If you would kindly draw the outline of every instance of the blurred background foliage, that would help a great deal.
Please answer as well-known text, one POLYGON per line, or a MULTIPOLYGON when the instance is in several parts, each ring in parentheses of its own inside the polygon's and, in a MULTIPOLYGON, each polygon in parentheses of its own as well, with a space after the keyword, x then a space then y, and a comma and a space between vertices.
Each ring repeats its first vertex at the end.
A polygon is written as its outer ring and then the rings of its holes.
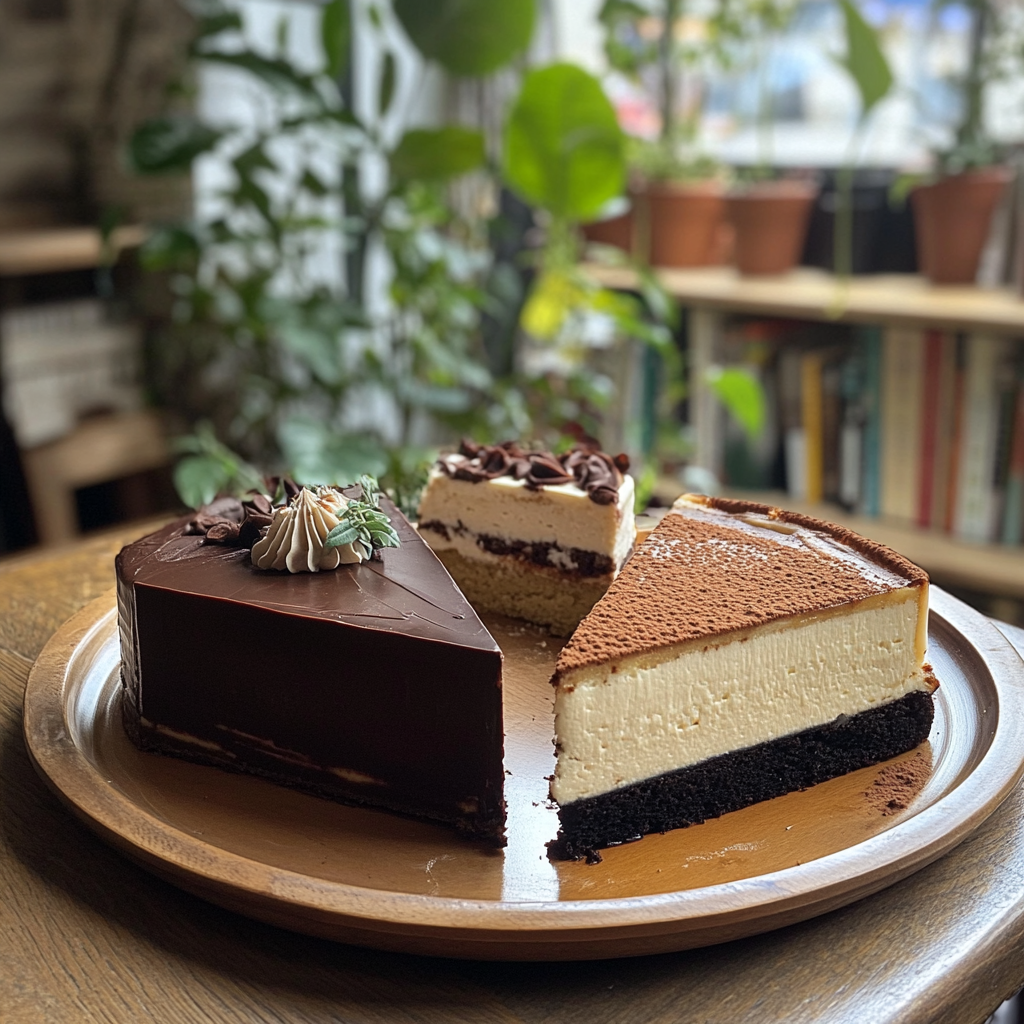
MULTIPOLYGON (((640 294, 609 292, 588 274, 580 224, 595 218, 625 189, 627 142, 598 79, 570 63, 527 68, 525 57, 537 17, 536 0, 370 3, 365 12, 381 56, 371 113, 358 114, 352 93, 353 21, 349 0, 333 0, 318 8, 320 53, 312 68, 289 57, 289 20, 282 17, 272 53, 248 42, 243 10, 211 0, 191 0, 196 24, 187 73, 168 94, 166 113, 139 126, 129 145, 129 163, 139 175, 187 175, 198 158, 215 151, 231 165, 214 216, 154 228, 143 250, 145 268, 166 275, 174 295, 173 318, 152 350, 156 397, 187 424, 175 479, 183 500, 194 506, 220 491, 251 487, 255 469, 289 472, 302 482, 348 481, 372 472, 405 508, 412 509, 436 449, 466 433, 483 442, 518 437, 561 447, 587 435, 605 439, 603 418, 617 396, 614 375, 593 354, 614 345, 648 346, 657 383, 655 422, 638 443, 652 479, 660 443, 677 456, 684 446, 675 412, 683 397, 683 367, 675 337, 679 312, 642 266, 640 294), (396 110, 400 37, 451 77, 512 76, 516 86, 496 144, 475 124, 410 125, 407 111, 396 110), (264 98, 258 122, 208 123, 194 110, 196 70, 204 65, 229 66, 259 82, 264 98), (479 203, 457 202, 456 182, 469 180, 479 203), (382 260, 386 287, 374 290, 373 260, 382 260)), ((710 383, 747 429, 756 433, 764 409, 755 383, 728 369, 710 383)), ((625 254, 597 247, 588 258, 624 262, 625 254)), ((611 21, 632 5, 606 4, 611 21)))

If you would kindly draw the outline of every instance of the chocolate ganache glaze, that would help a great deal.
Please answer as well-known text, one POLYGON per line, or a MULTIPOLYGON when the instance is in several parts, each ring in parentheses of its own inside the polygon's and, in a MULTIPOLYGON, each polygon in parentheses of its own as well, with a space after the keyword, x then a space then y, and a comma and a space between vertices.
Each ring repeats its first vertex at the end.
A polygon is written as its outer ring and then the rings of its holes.
POLYGON ((373 805, 450 824, 496 843, 503 843, 501 651, 449 575, 397 509, 383 496, 380 501, 402 543, 362 562, 323 572, 294 574, 253 568, 246 545, 261 519, 270 517, 266 500, 221 500, 123 549, 116 561, 122 656, 123 715, 127 733, 138 746, 261 776, 341 801, 373 805))
POLYGON ((559 456, 545 450, 525 450, 514 440, 497 445, 482 445, 463 438, 458 453, 441 457, 438 463, 443 472, 456 479, 477 483, 507 476, 524 481, 527 488, 536 489, 546 486, 575 484, 597 504, 612 504, 617 501, 623 473, 629 470, 629 457, 622 453, 613 457, 593 445, 580 444, 559 456))

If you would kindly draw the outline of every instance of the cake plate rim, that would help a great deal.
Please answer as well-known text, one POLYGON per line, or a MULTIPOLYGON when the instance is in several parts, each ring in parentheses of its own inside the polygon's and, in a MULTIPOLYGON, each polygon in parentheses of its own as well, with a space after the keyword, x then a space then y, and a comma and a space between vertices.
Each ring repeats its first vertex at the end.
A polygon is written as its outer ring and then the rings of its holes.
POLYGON ((596 900, 526 901, 478 900, 382 890, 308 876, 211 845, 152 814, 106 781, 76 742, 68 724, 66 699, 69 670, 106 631, 117 628, 114 589, 84 607, 51 636, 30 672, 24 700, 24 737, 31 761, 46 784, 79 820, 133 861, 178 886, 226 908, 289 929, 345 942, 397 951, 475 959, 532 960, 598 959, 696 948, 764 932, 813 917, 870 895, 926 866, 961 842, 995 811, 1024 774, 1024 752, 1013 740, 1024 727, 1024 664, 1013 645, 985 616, 933 585, 930 612, 962 643, 961 656, 981 661, 998 698, 981 760, 940 799, 884 832, 808 863, 732 882, 674 892, 596 900))

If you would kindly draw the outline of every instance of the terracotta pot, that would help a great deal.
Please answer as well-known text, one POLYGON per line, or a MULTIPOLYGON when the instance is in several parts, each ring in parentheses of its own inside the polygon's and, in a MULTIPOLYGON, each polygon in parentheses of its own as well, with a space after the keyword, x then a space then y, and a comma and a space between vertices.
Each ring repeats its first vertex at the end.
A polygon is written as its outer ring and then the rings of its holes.
POLYGON ((725 202, 723 186, 717 180, 691 183, 648 183, 641 196, 643 219, 649 238, 650 263, 655 266, 672 267, 689 267, 704 266, 722 262, 727 256, 729 230, 724 218, 725 202))
POLYGON ((632 210, 621 215, 583 225, 582 229, 585 238, 590 242, 614 246, 631 254, 633 247, 634 219, 632 210))
POLYGON ((935 284, 967 284, 975 281, 982 251, 989 233, 993 213, 1012 177, 1011 169, 1004 167, 991 167, 955 175, 913 190, 911 200, 915 217, 918 263, 923 273, 935 284))
POLYGON ((727 217, 734 230, 733 261, 743 275, 779 275, 791 270, 800 260, 812 207, 818 193, 817 185, 796 181, 761 182, 729 196, 726 201, 727 217))

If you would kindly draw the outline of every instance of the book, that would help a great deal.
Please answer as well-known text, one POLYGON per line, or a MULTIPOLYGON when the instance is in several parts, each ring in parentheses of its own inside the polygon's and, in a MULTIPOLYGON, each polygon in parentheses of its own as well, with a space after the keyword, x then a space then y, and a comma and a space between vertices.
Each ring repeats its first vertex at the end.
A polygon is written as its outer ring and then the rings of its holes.
POLYGON ((800 388, 801 416, 804 441, 804 499, 813 503, 822 502, 824 495, 824 462, 823 367, 824 355, 819 349, 803 352, 800 362, 800 388))
POLYGON ((917 517, 920 488, 920 463, 924 352, 924 334, 921 330, 891 327, 884 332, 882 349, 881 414, 881 483, 880 506, 881 516, 912 523, 917 517))
POLYGON ((786 346, 779 352, 777 373, 779 414, 781 423, 783 458, 787 493, 790 498, 803 501, 807 496, 805 431, 803 427, 801 391, 801 351, 798 347, 786 346))
POLYGON ((4 385, 3 405, 20 447, 25 450, 57 439, 72 431, 80 417, 100 411, 129 411, 141 407, 143 398, 140 384, 142 353, 140 332, 137 324, 108 322, 103 304, 96 299, 79 299, 6 310, 0 318, 0 376, 4 385))
POLYGON ((842 378, 844 365, 842 359, 845 352, 832 350, 824 355, 821 373, 822 407, 822 485, 824 501, 839 502, 840 496, 841 458, 840 454, 843 414, 842 378))
POLYGON ((849 510, 857 509, 861 505, 864 471, 863 458, 865 415, 864 405, 865 373, 863 346, 854 346, 841 364, 840 379, 841 420, 838 450, 838 502, 849 510))
POLYGON ((1018 379, 1016 389, 1014 415, 1004 502, 1004 512, 1000 538, 1003 544, 1020 544, 1024 538, 1024 379, 1018 379))
POLYGON ((964 416, 965 385, 968 339, 962 335, 958 335, 955 344, 953 386, 953 397, 950 433, 950 450, 947 479, 947 491, 945 501, 945 518, 942 524, 946 532, 953 533, 955 528, 957 497, 960 481, 964 416))
POLYGON ((994 540, 997 508, 994 484, 999 430, 999 407, 996 397, 999 378, 1010 352, 1009 343, 1005 339, 984 335, 974 335, 968 340, 963 384, 962 415, 954 511, 954 533, 962 539, 982 542, 994 540))
POLYGON ((881 513, 881 401, 882 379, 882 331, 876 327, 860 328, 858 342, 863 362, 863 388, 861 400, 863 422, 861 459, 863 476, 860 499, 862 515, 877 516, 881 513))
POLYGON ((993 503, 990 515, 990 540, 1000 541, 1006 514, 1006 500, 1009 477, 1018 381, 1013 356, 1014 347, 1011 342, 1005 349, 997 364, 995 393, 992 397, 995 404, 997 421, 995 451, 992 480, 993 503))
POLYGON ((939 373, 937 393, 931 506, 928 527, 941 530, 947 529, 950 481, 954 444, 954 434, 957 418, 957 338, 955 334, 944 332, 940 334, 939 373))
POLYGON ((928 330, 924 338, 923 381, 921 403, 921 435, 917 524, 926 529, 932 524, 940 426, 940 383, 942 364, 942 334, 935 330, 928 330))

